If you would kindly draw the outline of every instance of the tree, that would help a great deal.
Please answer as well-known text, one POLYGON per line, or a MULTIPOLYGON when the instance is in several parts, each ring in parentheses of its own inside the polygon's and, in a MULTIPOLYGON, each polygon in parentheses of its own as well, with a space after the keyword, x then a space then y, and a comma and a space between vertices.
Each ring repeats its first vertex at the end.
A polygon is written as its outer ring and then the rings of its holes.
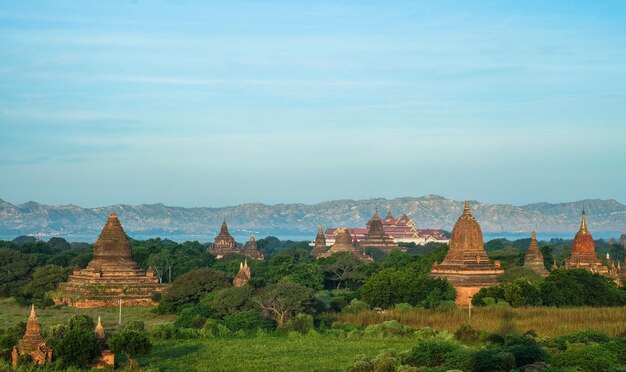
POLYGON ((172 266, 173 258, 169 251, 165 250, 160 251, 160 252, 150 255, 147 262, 149 266, 151 266, 153 271, 159 279, 159 283, 163 283, 163 277, 172 266))
POLYGON ((54 350, 55 354, 59 360, 62 368, 74 367, 81 368, 89 368, 98 355, 99 349, 99 345, 96 339, 93 331, 80 328, 75 328, 67 331, 60 341, 56 344, 54 350))
POLYGON ((30 300, 29 303, 33 300, 38 300, 35 302, 40 303, 44 300, 44 296, 47 291, 51 291, 57 288, 58 283, 66 281, 70 273, 71 269, 62 267, 55 265, 45 265, 47 266, 38 267, 34 272, 31 281, 22 288, 22 295, 30 300))
POLYGON ((626 305, 626 292, 619 289, 615 283, 610 279, 598 274, 581 269, 572 269, 568 270, 553 270, 540 286, 541 297, 544 305, 553 306, 621 306, 626 305))
POLYGON ((322 264, 325 272, 330 280, 337 283, 336 289, 339 289, 342 283, 345 283, 345 288, 347 289, 350 280, 360 280, 364 279, 364 275, 358 271, 358 268, 361 263, 357 257, 348 252, 341 252, 330 257, 322 264))
POLYGON ((177 278, 167 292, 163 296, 159 305, 159 310, 163 312, 174 312, 179 306, 190 303, 196 303, 208 293, 217 289, 228 287, 230 283, 223 272, 209 269, 198 269, 186 273, 177 278))
POLYGON ((286 322, 290 317, 299 312, 304 312, 312 306, 312 302, 313 290, 296 283, 288 282, 283 282, 263 288, 254 300, 264 314, 273 318, 279 328, 283 328, 286 322))
POLYGON ((19 294, 21 287, 28 278, 32 269, 36 267, 38 263, 38 259, 34 255, 22 253, 11 249, 0 249, 0 296, 7 297, 14 295, 19 294))
POLYGON ((206 304, 214 311, 216 316, 222 318, 230 314, 233 314, 240 311, 252 309, 254 305, 251 300, 254 293, 254 287, 247 285, 240 287, 233 287, 221 289, 207 295, 202 301, 202 302, 206 304))
POLYGON ((135 359, 137 355, 148 353, 152 346, 145 332, 141 332, 133 330, 124 330, 124 331, 114 334, 109 341, 109 346, 114 353, 122 353, 128 358, 129 369, 133 370, 138 367, 136 359, 135 359))

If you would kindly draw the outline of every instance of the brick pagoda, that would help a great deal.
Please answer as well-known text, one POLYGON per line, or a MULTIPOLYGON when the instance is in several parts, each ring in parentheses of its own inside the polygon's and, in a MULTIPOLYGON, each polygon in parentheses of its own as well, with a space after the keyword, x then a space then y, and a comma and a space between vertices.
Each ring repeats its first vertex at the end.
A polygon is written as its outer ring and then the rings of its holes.
POLYGON ((248 265, 246 260, 244 263, 240 263, 240 267, 239 272, 238 272, 233 280, 233 286, 236 287, 241 287, 248 283, 248 282, 251 278, 251 271, 248 265))
POLYGON ((318 227, 317 234, 314 243, 314 247, 312 251, 311 250, 311 255, 316 258, 319 257, 328 251, 329 248, 326 245, 326 238, 323 231, 323 229, 321 223, 318 227))
MULTIPOLYGON (((364 238, 359 243, 362 248, 378 248, 389 254, 393 249, 397 249, 398 245, 393 239, 389 237, 384 230, 382 222, 378 215, 378 211, 376 211, 370 221, 368 230, 364 238)), ((391 213, 387 216, 390 217, 391 213)))
POLYGON ((318 257, 329 257, 336 253, 345 252, 349 252, 353 254, 363 262, 368 262, 372 261, 372 258, 364 254, 363 250, 358 246, 358 242, 353 242, 353 241, 348 228, 338 228, 336 231, 335 242, 328 251, 322 254, 318 257))
POLYGON ((226 254, 233 253, 241 253, 236 246, 235 239, 230 235, 225 219, 224 219, 221 227, 220 232, 215 238, 214 243, 208 250, 209 253, 213 255, 218 259, 223 258, 226 254))
POLYGON ((535 231, 532 231, 531 240, 529 247, 525 255, 523 267, 534 271, 538 274, 542 276, 548 276, 549 273, 545 267, 544 262, 544 258, 540 250, 537 242, 536 235, 535 231))
POLYGON ((256 260, 264 260, 264 255, 258 250, 255 238, 253 232, 250 237, 250 240, 244 245, 243 250, 243 255, 249 258, 256 260))
POLYGON ((62 304, 82 308, 89 308, 113 306, 118 306, 120 299, 125 306, 155 306, 156 304, 152 299, 153 294, 166 290, 166 285, 160 284, 151 270, 145 271, 139 268, 131 255, 131 246, 121 225, 116 214, 111 213, 98 239, 94 244, 94 253, 93 258, 85 269, 75 268, 67 282, 59 284, 57 294, 54 299, 55 304, 62 304))
POLYGON ((40 330, 40 326, 36 316, 34 305, 32 305, 30 315, 28 319, 24 336, 18 343, 17 347, 14 346, 11 354, 12 364, 15 368, 18 364, 19 358, 22 355, 29 355, 35 365, 42 365, 46 363, 51 362, 53 349, 46 345, 45 341, 42 336, 40 330))
POLYGON ((474 295, 482 288, 497 285, 497 277, 504 272, 497 260, 494 266, 489 259, 485 251, 482 231, 478 223, 471 213, 469 201, 465 201, 465 206, 462 214, 457 221, 452 231, 449 251, 441 264, 434 262, 431 272, 431 276, 445 278, 456 290, 457 294, 455 303, 459 306, 468 305, 474 295))

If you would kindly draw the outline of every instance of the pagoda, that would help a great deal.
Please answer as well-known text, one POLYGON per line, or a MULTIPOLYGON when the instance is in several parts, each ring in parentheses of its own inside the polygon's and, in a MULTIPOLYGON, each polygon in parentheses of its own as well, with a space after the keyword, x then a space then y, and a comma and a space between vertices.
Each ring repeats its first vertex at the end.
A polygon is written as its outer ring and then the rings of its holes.
POLYGON ((431 276, 445 278, 455 289, 457 294, 455 303, 459 306, 468 305, 474 295, 482 288, 497 285, 497 277, 504 272, 498 261, 492 264, 484 249, 483 235, 480 226, 471 213, 469 201, 465 201, 465 206, 462 214, 455 224, 451 234, 449 251, 441 264, 435 262, 432 267, 431 276))
POLYGON ((328 249, 326 245, 326 238, 323 231, 322 226, 323 225, 319 224, 317 232, 317 235, 314 242, 314 247, 311 253, 312 256, 317 258, 319 257, 328 251, 328 249))
POLYGON ((238 272, 233 280, 233 286, 236 287, 241 287, 248 283, 248 282, 251 278, 251 271, 248 265, 247 264, 247 259, 244 263, 240 263, 240 267, 239 272, 238 272))
POLYGON ((584 209, 583 208, 580 227, 573 240, 571 256, 565 261, 564 268, 567 269, 583 269, 606 276, 611 276, 609 267, 605 266, 599 258, 597 257, 595 249, 595 243, 587 227, 584 209))
POLYGON ((531 240, 529 247, 525 255, 523 267, 534 271, 538 274, 542 276, 548 276, 549 272, 545 269, 544 258, 540 250, 537 242, 536 235, 535 231, 532 231, 531 240))
POLYGON ((622 231, 621 235, 620 236, 618 244, 625 248, 626 248, 626 234, 622 231))
POLYGON ((55 304, 62 304, 82 308, 89 308, 113 306, 119 306, 121 301, 124 305, 137 306, 157 306, 156 302, 151 298, 155 293, 164 291, 168 286, 159 283, 151 270, 145 271, 140 269, 132 257, 130 243, 115 213, 111 213, 98 239, 94 244, 94 251, 93 258, 85 269, 75 267, 67 282, 59 284, 58 290, 54 299, 55 304))
POLYGON ((251 233, 250 239, 244 246, 243 251, 243 255, 249 258, 256 260, 264 260, 264 255, 258 250, 255 238, 253 233, 251 233))
POLYGON ((362 249, 356 245, 353 241, 348 228, 338 228, 336 231, 335 242, 328 251, 322 254, 318 257, 329 257, 337 253, 343 252, 347 252, 351 253, 364 262, 369 262, 373 261, 372 258, 364 254, 362 249))
MULTIPOLYGON (((398 248, 398 244, 385 233, 381 220, 379 217, 377 209, 370 221, 368 230, 364 238, 359 243, 362 248, 378 248, 389 254, 394 249, 398 248)), ((387 217, 392 217, 390 212, 387 217)))
POLYGON ((46 345, 45 341, 42 336, 40 330, 40 326, 36 316, 34 304, 31 307, 30 315, 28 319, 24 336, 18 343, 17 347, 14 346, 11 354, 12 364, 15 368, 18 365, 19 357, 23 355, 29 355, 35 365, 42 365, 46 363, 51 362, 53 349, 46 345))
POLYGON ((106 343, 106 338, 104 329, 101 323, 101 319, 102 318, 98 317, 98 322, 94 331, 96 339, 100 346, 100 354, 98 358, 96 363, 93 368, 98 369, 109 368, 113 368, 115 364, 114 361, 114 353, 110 349, 106 343))
POLYGON ((220 232, 215 238, 214 243, 208 250, 209 253, 213 255, 218 259, 223 258, 226 254, 233 253, 241 253, 236 246, 235 240, 230 234, 226 222, 225 217, 221 226, 220 232))

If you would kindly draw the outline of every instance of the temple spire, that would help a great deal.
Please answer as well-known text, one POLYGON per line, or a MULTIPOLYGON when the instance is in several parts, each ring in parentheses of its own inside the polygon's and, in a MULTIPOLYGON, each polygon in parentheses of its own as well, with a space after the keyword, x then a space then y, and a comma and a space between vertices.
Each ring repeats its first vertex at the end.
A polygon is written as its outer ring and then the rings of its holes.
POLYGON ((378 220, 380 219, 379 216, 377 208, 376 207, 375 212, 372 219, 374 220, 378 220))
POLYGON ((470 207, 470 205, 469 200, 465 200, 464 208, 463 213, 463 214, 467 215, 471 214, 470 207))
POLYGON ((34 304, 31 305, 31 310, 29 318, 29 320, 36 320, 36 316, 34 304))
POLYGON ((582 214, 582 218, 581 222, 580 231, 585 232, 587 232, 586 220, 585 215, 585 211, 583 207, 582 214))

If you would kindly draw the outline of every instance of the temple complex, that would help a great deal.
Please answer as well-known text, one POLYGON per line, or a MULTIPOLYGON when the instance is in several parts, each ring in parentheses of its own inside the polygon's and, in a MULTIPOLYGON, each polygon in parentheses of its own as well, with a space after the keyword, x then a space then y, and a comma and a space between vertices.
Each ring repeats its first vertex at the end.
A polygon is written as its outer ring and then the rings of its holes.
POLYGON ((431 272, 431 276, 445 278, 456 290, 457 294, 455 302, 459 306, 468 305, 474 295, 482 288, 497 285, 497 277, 504 272, 498 261, 492 264, 485 251, 482 231, 479 224, 472 215, 470 210, 469 201, 466 201, 464 210, 454 226, 451 236, 449 251, 441 264, 434 262, 431 272))
POLYGON ((240 267, 239 271, 236 275, 233 280, 233 286, 235 287, 239 287, 243 286, 248 283, 248 282, 251 278, 251 271, 248 265, 246 260, 245 263, 240 263, 240 267))
MULTIPOLYGON (((413 221, 404 213, 398 220, 394 218, 390 211, 384 220, 379 218, 380 223, 384 232, 396 245, 399 243, 414 243, 420 245, 426 244, 431 242, 440 243, 448 243, 449 239, 445 237, 444 229, 417 229, 413 221)), ((368 234, 374 218, 368 221, 365 228, 349 228, 349 232, 353 238, 359 241, 362 245, 368 234)), ((326 231, 327 240, 325 245, 330 246, 334 244, 334 238, 337 228, 328 228, 326 231)), ((374 224, 378 225, 378 221, 374 224)))
POLYGON ((538 274, 542 276, 548 276, 549 273, 545 267, 544 258, 540 250, 538 245, 535 231, 532 231, 531 241, 528 249, 525 255, 523 267, 534 271, 538 274))
POLYGON ((214 243, 208 250, 209 253, 213 255, 218 259, 223 258, 226 254, 233 253, 240 253, 239 249, 236 246, 235 239, 230 235, 225 219, 224 220, 221 226, 220 232, 215 238, 214 243))
POLYGON ((159 283, 151 270, 145 271, 141 270, 131 256, 131 246, 121 225, 116 214, 111 213, 98 239, 94 244, 94 253, 93 258, 85 269, 75 268, 69 278, 67 282, 59 284, 58 290, 54 299, 55 304, 63 304, 83 308, 118 306, 121 300, 124 305, 137 306, 157 306, 152 297, 155 293, 164 291, 168 286, 159 283))
POLYGON ((101 323, 101 319, 102 318, 98 317, 98 322, 95 329, 95 335, 97 340, 100 345, 100 349, 101 351, 96 363, 93 368, 99 369, 108 368, 114 368, 114 353, 111 351, 106 343, 106 338, 104 329, 101 323))
POLYGON ((353 241, 348 228, 337 228, 335 238, 334 240, 335 242, 328 251, 317 257, 329 257, 336 253, 345 252, 349 252, 353 254, 362 261, 367 262, 371 262, 372 258, 364 254, 363 249, 358 246, 358 241, 353 241))
POLYGON ((258 250, 255 238, 253 232, 250 237, 250 240, 244 245, 243 250, 243 255, 249 258, 256 260, 264 260, 264 255, 258 250))
POLYGON ((312 256, 317 258, 328 251, 328 249, 326 245, 326 237, 323 231, 321 223, 318 227, 317 234, 314 243, 314 247, 311 253, 312 256))
POLYGON ((11 354, 12 364, 15 368, 18 365, 19 357, 23 355, 29 355, 35 365, 42 365, 46 363, 51 362, 53 350, 48 346, 46 344, 40 332, 40 326, 36 316, 34 305, 32 305, 30 315, 28 319, 24 336, 18 343, 17 347, 14 346, 11 354))
MULTIPOLYGON (((368 230, 363 239, 359 240, 359 244, 363 249, 368 248, 378 248, 389 254, 394 249, 398 248, 398 244, 392 239, 385 232, 377 211, 376 210, 373 216, 369 223, 368 230)), ((387 216, 390 217, 391 213, 387 216)))
POLYGON ((609 276, 609 267, 605 266, 599 258, 597 257, 595 249, 595 243, 590 233, 587 228, 585 214, 584 209, 582 213, 581 224, 579 230, 576 234, 572 243, 572 252, 570 257, 565 262, 564 269, 575 269, 579 268, 604 275, 609 276))

